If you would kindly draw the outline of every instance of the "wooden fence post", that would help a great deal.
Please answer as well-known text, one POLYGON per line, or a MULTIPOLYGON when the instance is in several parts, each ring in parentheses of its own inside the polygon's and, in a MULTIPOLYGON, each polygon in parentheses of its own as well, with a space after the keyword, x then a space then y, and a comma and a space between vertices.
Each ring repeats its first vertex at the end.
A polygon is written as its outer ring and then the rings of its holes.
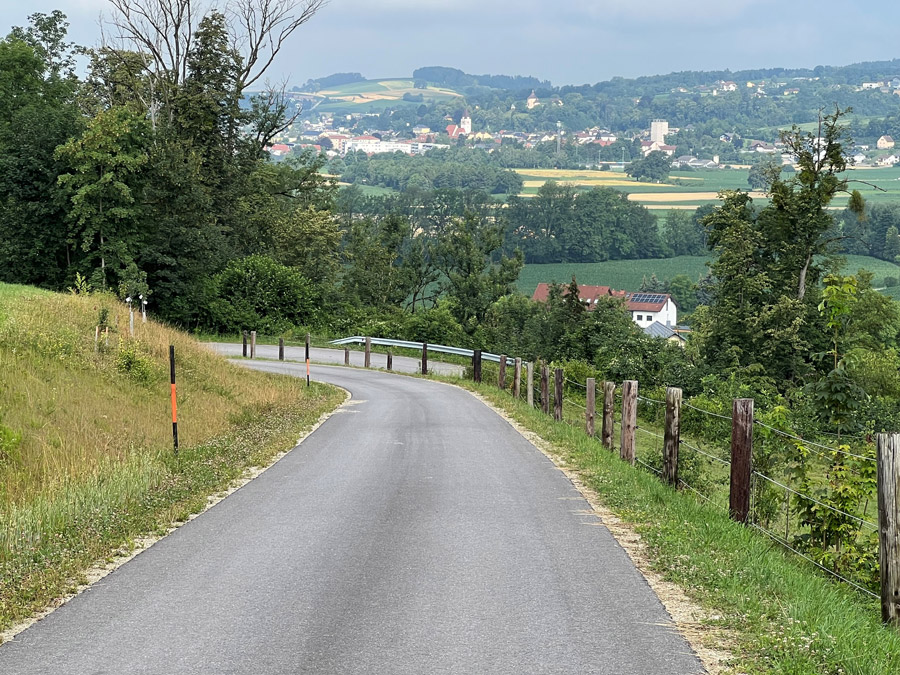
POLYGON ((589 437, 594 437, 595 433, 596 394, 596 383, 595 378, 588 378, 586 382, 586 432, 589 437))
POLYGON ((366 336, 365 341, 365 345, 364 368, 370 368, 371 364, 371 338, 366 336))
POLYGON ((602 444, 611 451, 613 450, 614 424, 615 410, 615 391, 616 387, 615 383, 606 381, 604 385, 603 417, 602 424, 602 444))
POLYGON ((633 380, 623 381, 620 454, 620 458, 634 466, 635 460, 635 443, 638 382, 633 380))
POLYGON ((344 365, 349 367, 350 363, 350 352, 349 347, 345 346, 344 351, 344 365))
POLYGON ((900 625, 900 434, 879 433, 877 437, 877 491, 879 522, 879 556, 882 620, 895 626, 900 625))
POLYGON ((422 346, 421 375, 428 375, 428 348, 427 343, 423 342, 422 346))
POLYGON ((387 357, 387 364, 386 368, 388 372, 392 371, 392 352, 388 350, 387 357))
POLYGON ((549 403, 549 366, 542 364, 541 369, 541 381, 540 385, 541 393, 541 402, 542 410, 545 414, 549 414, 550 410, 549 403))
POLYGON ((668 387, 666 391, 666 412, 664 438, 663 477, 668 484, 678 487, 678 458, 680 442, 680 412, 682 397, 682 389, 674 387, 668 387))
POLYGON ((557 421, 563 421, 563 392, 564 372, 562 368, 556 368, 555 373, 554 402, 554 419, 557 421))
POLYGON ((735 399, 733 403, 731 453, 729 512, 732 519, 741 523, 747 523, 749 515, 752 449, 753 431, 754 399, 735 399))
POLYGON ((242 333, 242 355, 245 359, 248 354, 248 334, 245 329, 242 333))
POLYGON ((279 359, 280 361, 284 361, 284 338, 279 338, 279 359))
POLYGON ((255 358, 256 350, 256 343, 257 331, 251 331, 251 338, 250 357, 251 359, 255 358))
POLYGON ((481 350, 474 350, 473 355, 473 378, 474 382, 478 383, 482 383, 482 354, 481 350))
POLYGON ((502 390, 506 389, 505 388, 506 374, 506 362, 507 358, 505 354, 501 354, 500 357, 499 367, 498 382, 498 388, 502 390))
POLYGON ((526 379, 527 377, 526 390, 527 402, 530 407, 534 407, 534 363, 529 361, 526 367, 526 379))
POLYGON ((518 357, 515 360, 514 369, 513 392, 514 399, 519 399, 521 392, 522 361, 522 359, 518 357))

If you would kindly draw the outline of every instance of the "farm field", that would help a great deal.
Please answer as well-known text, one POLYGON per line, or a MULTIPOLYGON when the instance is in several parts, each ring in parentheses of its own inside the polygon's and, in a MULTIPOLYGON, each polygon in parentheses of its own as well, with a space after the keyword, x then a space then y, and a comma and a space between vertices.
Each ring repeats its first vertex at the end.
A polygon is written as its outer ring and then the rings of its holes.
MULTIPOLYGON (((673 258, 655 259, 621 260, 592 263, 529 264, 524 267, 518 279, 518 289, 529 296, 533 293, 538 283, 545 282, 568 283, 574 274, 580 283, 592 285, 608 285, 618 289, 638 291, 644 277, 649 279, 654 273, 661 282, 679 274, 685 274, 695 281, 707 273, 706 262, 712 258, 705 256, 681 256, 673 258)), ((874 284, 876 288, 884 287, 884 276, 900 277, 900 265, 866 256, 848 255, 842 270, 848 274, 854 274, 860 269, 866 269, 874 274, 874 284)), ((900 287, 886 288, 886 294, 900 300, 900 287)))
POLYGON ((445 101, 462 96, 451 89, 430 86, 425 89, 415 89, 413 79, 389 79, 361 81, 321 90, 315 94, 321 97, 321 102, 315 106, 316 111, 345 113, 379 111, 388 106, 405 105, 420 105, 423 101, 404 101, 403 96, 407 94, 423 96, 424 102, 445 101))
MULTIPOLYGON (((544 182, 550 180, 583 188, 608 187, 629 193, 629 199, 645 205, 648 209, 692 209, 705 204, 718 202, 718 191, 728 189, 750 189, 747 182, 749 170, 745 169, 700 170, 687 172, 675 171, 670 174, 670 182, 661 184, 641 183, 633 180, 623 173, 610 171, 517 169, 525 182, 521 196, 534 196, 544 182)), ((900 168, 854 168, 846 175, 851 181, 850 189, 858 189, 869 203, 876 204, 900 201, 900 168)), ((846 207, 847 197, 843 195, 835 199, 833 206, 840 209, 846 207)), ((750 195, 759 202, 765 200, 765 194, 755 192, 750 195)))

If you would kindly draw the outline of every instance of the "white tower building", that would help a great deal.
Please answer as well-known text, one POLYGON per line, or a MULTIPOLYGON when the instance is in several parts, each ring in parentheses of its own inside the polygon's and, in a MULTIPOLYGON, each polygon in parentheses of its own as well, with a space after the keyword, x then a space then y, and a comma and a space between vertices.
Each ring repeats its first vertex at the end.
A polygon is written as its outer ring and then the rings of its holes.
POLYGON ((652 120, 650 130, 650 138, 651 142, 656 142, 660 144, 665 144, 665 138, 668 133, 668 123, 666 120, 656 119, 657 120, 652 120))

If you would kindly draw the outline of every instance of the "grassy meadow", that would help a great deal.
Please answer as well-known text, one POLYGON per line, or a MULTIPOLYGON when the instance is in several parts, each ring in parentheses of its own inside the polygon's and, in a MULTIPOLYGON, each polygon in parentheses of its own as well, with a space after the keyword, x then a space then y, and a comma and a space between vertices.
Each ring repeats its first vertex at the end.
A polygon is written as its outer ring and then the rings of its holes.
MULTIPOLYGON (((679 274, 684 274, 696 281, 708 272, 706 264, 712 258, 705 256, 679 256, 673 258, 606 261, 598 263, 573 263, 531 264, 525 265, 518 279, 518 289, 530 296, 540 282, 568 283, 574 274, 580 283, 592 285, 608 285, 614 288, 633 291, 638 290, 644 277, 648 279, 655 273, 660 282, 679 274)), ((900 265, 866 256, 850 255, 845 257, 844 272, 848 274, 864 269, 874 273, 874 287, 882 289, 885 276, 900 277, 900 265)), ((900 286, 881 290, 896 299, 900 299, 900 286)))
POLYGON ((77 584, 85 568, 119 550, 127 550, 135 537, 160 531, 202 509, 208 495, 224 488, 247 468, 266 463, 274 455, 293 446, 299 433, 344 399, 340 392, 321 384, 307 389, 300 380, 246 371, 211 353, 187 335, 151 321, 143 325, 137 315, 135 338, 129 337, 127 308, 110 295, 65 295, 0 284, 0 533, 0 631, 45 606, 77 584), (168 361, 169 344, 176 346, 180 453, 173 454, 168 361), (95 344, 95 328, 105 315, 110 334, 95 344))
POLYGON ((387 107, 402 105, 416 106, 421 105, 421 101, 403 101, 403 95, 408 94, 415 96, 422 94, 425 103, 448 101, 463 96, 451 89, 430 86, 425 89, 416 89, 412 79, 389 79, 369 80, 341 85, 321 90, 315 94, 323 99, 315 108, 318 112, 349 113, 362 113, 382 110, 387 107))

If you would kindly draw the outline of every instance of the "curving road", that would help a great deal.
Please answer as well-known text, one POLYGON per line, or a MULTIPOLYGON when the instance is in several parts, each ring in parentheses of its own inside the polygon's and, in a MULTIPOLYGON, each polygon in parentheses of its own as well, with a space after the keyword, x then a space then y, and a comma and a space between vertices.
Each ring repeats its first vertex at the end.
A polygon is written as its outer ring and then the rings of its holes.
MULTIPOLYGON (((703 672, 703 668, 631 561, 564 475, 502 419, 465 391, 434 382, 370 371, 313 366, 313 378, 348 388, 354 399, 268 471, 0 648, 0 674, 266 674, 589 673, 664 675, 703 672)), ((302 364, 255 361, 253 368, 306 376, 302 364)))

